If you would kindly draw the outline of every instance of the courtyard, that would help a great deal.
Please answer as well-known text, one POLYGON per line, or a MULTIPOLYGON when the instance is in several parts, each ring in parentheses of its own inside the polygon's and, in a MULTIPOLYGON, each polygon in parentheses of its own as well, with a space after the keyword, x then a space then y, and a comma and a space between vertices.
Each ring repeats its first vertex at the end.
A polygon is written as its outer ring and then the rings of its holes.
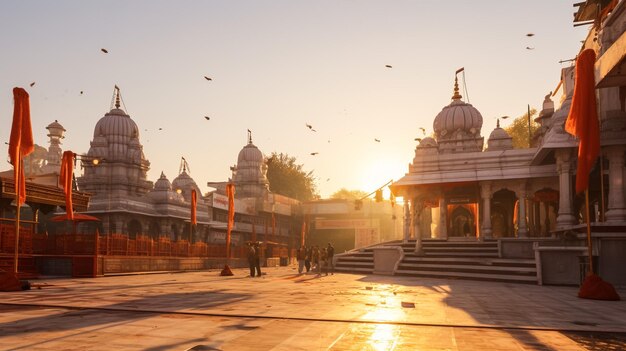
POLYGON ((31 291, 3 293, 0 305, 0 350, 349 350, 620 350, 626 347, 626 301, 610 302, 578 299, 576 287, 548 286, 437 279, 339 274, 318 277, 312 274, 298 275, 294 267, 266 268, 262 278, 248 278, 247 270, 235 269, 233 277, 219 277, 219 271, 122 275, 90 279, 62 278, 36 280, 31 291))

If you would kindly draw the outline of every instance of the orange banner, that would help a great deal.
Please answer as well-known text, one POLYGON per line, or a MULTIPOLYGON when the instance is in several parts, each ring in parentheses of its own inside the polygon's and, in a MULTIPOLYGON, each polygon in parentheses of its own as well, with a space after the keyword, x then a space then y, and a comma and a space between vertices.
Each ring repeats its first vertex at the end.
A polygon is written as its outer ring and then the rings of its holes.
POLYGON ((226 258, 229 258, 230 251, 231 233, 232 229, 234 225, 234 216, 235 212, 234 205, 234 200, 235 188, 234 184, 230 183, 226 185, 226 191, 228 198, 228 222, 227 226, 226 247, 226 258))
POLYGON ((577 164, 576 181, 576 193, 580 193, 588 188, 589 174, 594 165, 600 150, 600 136, 596 100, 595 77, 595 51, 591 49, 587 49, 578 55, 575 67, 575 77, 576 77, 572 101, 565 127, 567 132, 579 138, 578 160, 577 164))
POLYGON ((195 189, 192 189, 191 192, 191 216, 190 220, 192 225, 196 225, 197 223, 196 211, 197 201, 197 194, 195 189))
POLYGON ((9 148, 10 163, 14 166, 14 172, 15 190, 18 201, 17 207, 24 203, 26 198, 25 181, 22 158, 34 151, 34 143, 32 133, 29 102, 29 94, 22 88, 13 88, 14 102, 14 111, 10 137, 9 148))
POLYGON ((72 199, 73 185, 74 154, 72 151, 64 151, 62 158, 59 181, 61 186, 64 190, 66 206, 66 218, 69 220, 74 220, 74 215, 72 199))

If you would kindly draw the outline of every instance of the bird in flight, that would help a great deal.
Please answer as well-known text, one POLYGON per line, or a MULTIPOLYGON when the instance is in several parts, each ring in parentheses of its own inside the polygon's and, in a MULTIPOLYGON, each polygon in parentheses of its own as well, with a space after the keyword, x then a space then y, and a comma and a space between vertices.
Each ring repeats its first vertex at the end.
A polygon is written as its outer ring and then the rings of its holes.
POLYGON ((203 77, 208 81, 212 81, 212 78, 205 76, 203 77))
POLYGON ((162 130, 164 128, 158 128, 158 130, 162 130))
POLYGON ((108 50, 104 48, 101 48, 101 51, 104 53, 108 53, 108 50))
POLYGON ((375 138, 374 141, 376 142, 380 142, 380 139, 375 138))
POLYGON ((80 91, 80 95, 83 95, 83 91, 80 91))
POLYGON ((330 181, 330 178, 327 178, 326 180, 327 182, 330 181))
POLYGON ((305 123, 306 127, 310 129, 311 131, 316 132, 316 131, 317 130, 313 129, 312 125, 311 125, 307 123, 305 123))
POLYGON ((528 47, 527 45, 526 49, 529 50, 534 50, 534 47, 528 47))
POLYGON ((526 35, 527 37, 531 37, 535 35, 534 33, 527 33, 526 35))
POLYGON ((386 68, 392 68, 392 66, 390 65, 385 65, 386 68))
POLYGON ((416 138, 413 140, 420 142, 421 142, 422 138, 416 138))
POLYGON ((206 120, 210 120, 210 117, 208 116, 204 116, 204 117, 206 120))
POLYGON ((33 83, 30 83, 30 87, 33 87, 35 84, 35 82, 31 82, 33 83))
POLYGON ((420 129, 423 133, 425 136, 426 132, 425 128, 421 127, 417 128, 420 129))
POLYGON ((310 155, 314 156, 318 154, 318 152, 314 152, 310 153, 310 155))

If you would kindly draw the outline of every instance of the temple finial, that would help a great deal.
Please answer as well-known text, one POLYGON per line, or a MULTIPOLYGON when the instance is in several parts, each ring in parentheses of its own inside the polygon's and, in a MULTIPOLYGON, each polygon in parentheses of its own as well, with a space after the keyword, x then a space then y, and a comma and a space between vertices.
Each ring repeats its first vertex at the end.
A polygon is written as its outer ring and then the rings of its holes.
POLYGON ((116 84, 115 87, 115 106, 118 110, 120 107, 120 90, 118 86, 116 84))
POLYGON ((455 74, 454 92, 453 97, 452 95, 452 100, 459 100, 463 97, 459 94, 458 79, 458 78, 455 74))
POLYGON ((497 124, 496 128, 500 128, 500 120, 498 117, 497 122, 497 124))
POLYGON ((248 134, 248 144, 252 144, 252 133, 250 129, 247 130, 248 134))

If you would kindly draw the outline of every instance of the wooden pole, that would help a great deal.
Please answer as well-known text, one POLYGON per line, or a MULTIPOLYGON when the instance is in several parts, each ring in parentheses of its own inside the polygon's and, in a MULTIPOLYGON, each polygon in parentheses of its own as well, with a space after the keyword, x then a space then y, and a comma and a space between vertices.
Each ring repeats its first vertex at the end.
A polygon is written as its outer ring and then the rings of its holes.
MULTIPOLYGON (((17 277, 18 269, 19 244, 20 217, 20 203, 19 199, 20 195, 19 187, 19 176, 15 183, 15 200, 16 206, 15 229, 15 240, 14 263, 14 272, 17 277)), ((17 167, 21 167, 21 162, 19 162, 17 167)))
POLYGON ((605 201, 604 182, 604 174, 603 157, 601 152, 599 156, 600 164, 600 176, 601 196, 599 221, 604 223, 605 219, 605 212, 604 205, 605 201))
POLYGON ((591 232, 590 218, 589 199, 589 191, 587 188, 585 191, 585 201, 586 215, 587 235, 588 257, 589 261, 589 265, 588 274, 594 274, 593 259, 592 247, 591 232))

